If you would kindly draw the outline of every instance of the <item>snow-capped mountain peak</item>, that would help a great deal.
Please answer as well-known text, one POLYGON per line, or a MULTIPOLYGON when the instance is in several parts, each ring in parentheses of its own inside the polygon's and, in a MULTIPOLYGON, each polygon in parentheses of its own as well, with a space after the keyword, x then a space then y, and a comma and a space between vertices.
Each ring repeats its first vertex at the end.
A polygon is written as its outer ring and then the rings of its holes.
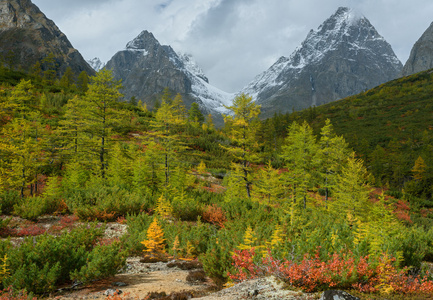
POLYGON ((208 79, 201 68, 194 60, 191 54, 184 53, 180 52, 176 52, 179 58, 182 62, 186 70, 187 70, 192 74, 198 77, 199 77, 208 83, 209 81, 208 79))
POLYGON ((180 93, 183 97, 184 102, 188 106, 193 102, 197 102, 203 111, 217 115, 226 111, 223 105, 231 105, 233 95, 222 91, 209 84, 208 79, 190 54, 176 53, 171 46, 165 45, 161 45, 151 33, 147 31, 142 31, 138 36, 129 42, 124 50, 117 52, 107 64, 107 68, 112 70, 116 79, 121 79, 123 84, 126 98, 135 97, 144 101, 151 107, 155 104, 155 100, 162 91, 167 87, 174 93, 180 93))
POLYGON ((88 64, 97 72, 105 67, 105 63, 101 61, 98 57, 95 57, 95 58, 88 60, 87 61, 88 64))
POLYGON ((345 7, 341 7, 320 25, 317 30, 311 30, 298 48, 288 57, 282 57, 266 71, 256 77, 256 78, 241 91, 252 95, 255 100, 262 104, 263 110, 281 111, 281 105, 285 105, 283 111, 306 108, 313 105, 318 105, 336 100, 362 91, 397 77, 402 66, 391 47, 377 31, 367 18, 355 10, 345 7))
POLYGON ((152 33, 151 33, 146 30, 144 30, 135 38, 132 41, 128 42, 126 46, 126 50, 150 50, 149 48, 153 46, 160 46, 159 42, 156 40, 152 33))
POLYGON ((209 81, 203 71, 195 61, 191 54, 181 53, 176 53, 177 57, 181 62, 182 67, 180 68, 187 74, 191 81, 192 94, 200 99, 204 108, 216 111, 222 113, 227 113, 227 109, 225 109, 224 105, 227 106, 231 105, 233 100, 234 94, 225 92, 209 84, 209 81))

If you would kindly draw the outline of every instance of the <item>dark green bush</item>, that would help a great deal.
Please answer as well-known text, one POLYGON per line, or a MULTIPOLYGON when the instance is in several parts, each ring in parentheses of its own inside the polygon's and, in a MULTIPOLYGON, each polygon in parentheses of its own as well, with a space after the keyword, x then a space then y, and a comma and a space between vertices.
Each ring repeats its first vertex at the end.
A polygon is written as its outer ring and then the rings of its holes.
POLYGON ((38 217, 47 214, 52 214, 57 210, 58 206, 58 200, 50 197, 34 196, 36 197, 31 197, 23 198, 19 203, 14 205, 14 214, 15 214, 21 217, 29 220, 36 221, 38 217))
POLYGON ((153 220, 153 216, 149 216, 149 215, 145 213, 141 213, 137 215, 128 215, 127 218, 128 230, 126 234, 121 238, 122 244, 128 251, 132 255, 142 255, 144 247, 140 242, 146 239, 147 230, 150 224, 153 220))
POLYGON ((78 269, 71 272, 71 279, 78 280, 82 282, 88 282, 92 280, 101 279, 106 277, 115 275, 125 264, 126 260, 126 252, 122 250, 120 242, 117 242, 110 245, 99 245, 95 247, 92 251, 87 257, 88 263, 79 270, 78 269))
POLYGON ((103 230, 95 225, 86 225, 75 229, 70 232, 58 237, 45 234, 38 237, 32 237, 26 238, 22 244, 17 248, 11 248, 4 244, 0 249, 8 255, 8 267, 10 271, 10 276, 3 281, 4 287, 11 285, 17 290, 25 289, 38 294, 45 293, 52 291, 60 284, 65 283, 75 278, 88 279, 95 279, 110 276, 122 266, 124 265, 125 257, 118 243, 114 243, 108 246, 95 246, 96 242, 102 236, 103 230))
POLYGON ((92 185, 92 186, 84 188, 69 195, 70 196, 66 199, 66 203, 69 209, 74 212, 83 220, 91 220, 112 221, 121 216, 125 216, 128 214, 135 214, 149 209, 151 203, 149 199, 143 197, 136 193, 123 189, 101 185, 92 185))
POLYGON ((18 204, 20 201, 20 196, 18 192, 12 191, 3 191, 0 195, 0 207, 3 214, 7 214, 8 215, 12 213, 14 209, 14 206, 18 204))
POLYGON ((172 202, 173 214, 176 219, 183 221, 196 221, 198 217, 202 214, 202 206, 196 201, 192 199, 187 199, 183 201, 173 200, 172 202))

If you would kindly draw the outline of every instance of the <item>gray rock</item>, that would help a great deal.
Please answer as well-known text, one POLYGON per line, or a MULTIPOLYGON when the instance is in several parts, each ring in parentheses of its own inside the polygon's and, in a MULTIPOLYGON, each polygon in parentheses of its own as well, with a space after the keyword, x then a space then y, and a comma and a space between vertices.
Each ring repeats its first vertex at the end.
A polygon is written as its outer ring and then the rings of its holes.
POLYGON ((410 56, 404 67, 402 71, 402 76, 407 76, 413 74, 433 68, 433 22, 431 24, 416 43, 414 45, 411 51, 410 56))
POLYGON ((58 76, 62 75, 67 67, 71 67, 73 72, 77 74, 85 70, 89 75, 93 75, 95 72, 86 62, 81 55, 71 44, 67 38, 59 29, 54 22, 50 20, 29 0, 0 0, 0 55, 10 67, 21 68, 28 71, 36 62, 41 60, 51 53, 53 53, 58 66, 57 71, 58 76))
POLYGON ((126 286, 129 284, 122 282, 113 282, 112 284, 113 286, 122 287, 126 286))
POLYGON ((153 108, 157 100, 160 100, 162 94, 165 88, 169 89, 172 95, 181 94, 186 107, 189 108, 192 102, 199 104, 201 110, 206 113, 211 113, 218 115, 216 108, 221 108, 230 95, 221 91, 214 87, 210 87, 207 78, 202 71, 193 61, 190 55, 182 54, 178 55, 170 46, 160 44, 153 34, 145 30, 134 39, 127 44, 125 49, 116 53, 107 63, 105 67, 113 71, 114 78, 122 81, 124 98, 128 100, 134 96, 137 99, 144 101, 149 109, 153 108))
POLYGON ((108 296, 119 295, 123 293, 122 290, 114 289, 107 289, 103 294, 103 295, 108 296))
POLYGON ((323 293, 320 299, 321 300, 360 300, 360 298, 353 296, 348 293, 344 291, 336 290, 328 290, 323 293))
POLYGON ((367 18, 348 8, 340 7, 335 14, 330 17, 316 30, 311 30, 302 44, 288 57, 282 57, 266 71, 255 78, 242 92, 252 95, 257 102, 262 105, 262 115, 269 117, 275 112, 283 113, 319 105, 337 100, 352 95, 356 94, 398 77, 402 66, 391 47, 372 25, 367 18))

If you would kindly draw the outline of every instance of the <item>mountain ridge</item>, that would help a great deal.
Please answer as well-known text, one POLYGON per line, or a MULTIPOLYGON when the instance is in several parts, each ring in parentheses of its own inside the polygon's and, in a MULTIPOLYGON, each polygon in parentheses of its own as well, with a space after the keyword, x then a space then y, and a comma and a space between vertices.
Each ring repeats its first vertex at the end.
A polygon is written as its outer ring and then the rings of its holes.
POLYGON ((260 74, 241 91, 250 94, 262 107, 267 117, 277 111, 287 112, 293 109, 297 110, 330 102, 352 95, 373 87, 397 77, 402 67, 401 63, 395 55, 391 47, 364 16, 346 7, 340 7, 335 13, 321 24, 317 30, 311 30, 300 46, 288 57, 281 56, 268 70, 260 74))
POLYGON ((67 67, 71 67, 72 71, 77 74, 84 70, 90 75, 95 74, 93 70, 85 61, 79 52, 72 45, 65 35, 56 25, 52 20, 48 19, 40 9, 29 0, 0 0, 0 57, 7 62, 9 66, 14 68, 28 70, 35 64, 41 61, 50 54, 54 54, 55 62, 58 65, 57 70, 57 77, 64 73, 67 67))
POLYGON ((412 47, 410 55, 401 72, 401 76, 406 76, 410 75, 433 68, 433 21, 422 35, 412 47))
POLYGON ((154 35, 145 29, 135 38, 126 44, 125 49, 119 51, 106 63, 106 68, 112 70, 113 74, 116 79, 121 79, 124 86, 125 96, 127 99, 133 96, 143 100, 149 107, 153 107, 158 99, 158 97, 166 87, 174 93, 180 93, 183 97, 186 106, 189 107, 192 102, 197 102, 202 110, 217 116, 222 112, 226 112, 224 105, 230 105, 233 95, 222 91, 209 84, 209 80, 201 69, 193 60, 191 55, 176 53, 171 46, 165 45, 161 45, 154 35))

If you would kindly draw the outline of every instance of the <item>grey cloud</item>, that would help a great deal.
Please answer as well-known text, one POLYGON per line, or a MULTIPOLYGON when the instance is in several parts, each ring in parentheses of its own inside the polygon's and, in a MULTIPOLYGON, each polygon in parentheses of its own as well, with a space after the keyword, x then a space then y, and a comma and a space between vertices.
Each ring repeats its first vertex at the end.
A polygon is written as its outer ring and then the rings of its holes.
POLYGON ((411 48, 415 42, 433 21, 433 2, 429 0, 393 1, 381 0, 239 0, 91 0, 66 1, 62 0, 33 0, 49 18, 53 19, 74 45, 87 59, 97 56, 106 61, 143 30, 150 30, 162 44, 171 44, 175 50, 191 53, 214 85, 229 92, 237 91, 261 72, 265 70, 282 55, 288 56, 299 46, 311 29, 315 29, 340 6, 347 6, 355 8, 368 18, 378 31, 392 46, 398 57, 405 63, 411 48))

